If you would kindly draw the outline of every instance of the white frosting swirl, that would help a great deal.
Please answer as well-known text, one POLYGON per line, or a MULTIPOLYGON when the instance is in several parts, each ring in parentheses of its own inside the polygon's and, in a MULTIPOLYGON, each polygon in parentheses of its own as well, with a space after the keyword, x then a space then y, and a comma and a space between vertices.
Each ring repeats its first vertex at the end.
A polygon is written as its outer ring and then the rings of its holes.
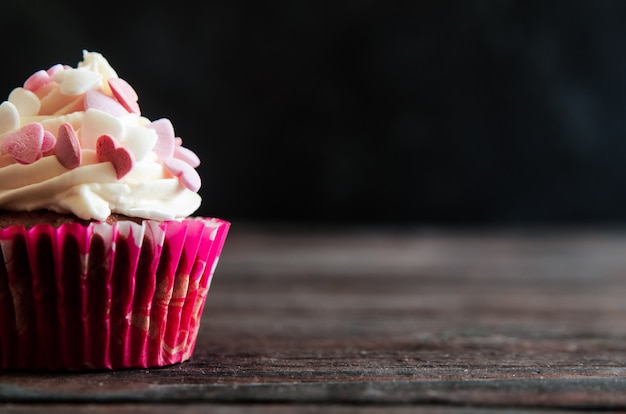
MULTIPOLYGON (((153 149, 160 138, 148 119, 130 110, 118 111, 124 102, 116 97, 107 81, 118 76, 103 56, 98 53, 83 51, 83 61, 75 68, 54 66, 47 71, 40 71, 27 80, 23 88, 16 88, 7 101, 0 104, 0 209, 19 211, 46 209, 62 213, 71 213, 83 219, 104 220, 112 213, 155 220, 169 220, 187 217, 199 208, 201 200, 196 187, 187 183, 199 181, 199 177, 194 177, 196 165, 188 165, 183 171, 168 169, 166 160, 159 158, 153 149), (25 162, 9 150, 19 144, 7 145, 8 139, 15 140, 16 131, 32 122, 40 123, 45 130, 57 137, 60 124, 69 123, 74 129, 80 145, 80 165, 75 168, 66 168, 55 151, 42 149, 35 162, 25 162), (96 139, 103 134, 110 135, 131 154, 134 161, 130 170, 119 178, 114 163, 100 160, 96 150, 96 139), (113 110, 90 107, 86 96, 89 91, 96 91, 109 97, 113 110), (189 180, 189 175, 198 180, 189 180)), ((182 142, 178 137, 177 147, 182 142)))

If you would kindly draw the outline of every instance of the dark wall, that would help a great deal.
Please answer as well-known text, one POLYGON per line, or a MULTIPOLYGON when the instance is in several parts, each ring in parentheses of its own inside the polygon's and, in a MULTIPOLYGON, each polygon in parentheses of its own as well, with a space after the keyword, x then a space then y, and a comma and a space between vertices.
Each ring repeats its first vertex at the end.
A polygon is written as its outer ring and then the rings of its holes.
POLYGON ((190 2, 174 1, 128 2, 123 5, 95 4, 94 12, 82 2, 71 3, 23 1, 0 4, 3 38, 0 47, 4 61, 0 71, 0 88, 5 95, 35 70, 56 63, 77 64, 83 49, 99 51, 138 92, 143 113, 150 118, 169 117, 185 143, 202 157, 203 205, 199 213, 232 219, 403 222, 434 224, 507 224, 621 222, 626 218, 626 1, 372 1, 190 2))

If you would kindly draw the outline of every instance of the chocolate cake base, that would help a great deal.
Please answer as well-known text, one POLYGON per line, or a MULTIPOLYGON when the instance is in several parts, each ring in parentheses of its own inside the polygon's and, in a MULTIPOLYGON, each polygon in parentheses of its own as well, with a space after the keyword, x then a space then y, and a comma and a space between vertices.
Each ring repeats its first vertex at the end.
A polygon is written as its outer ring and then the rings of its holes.
MULTIPOLYGON (((15 225, 20 225, 29 228, 38 224, 49 224, 56 228, 63 224, 70 223, 79 223, 87 226, 93 221, 81 219, 71 214, 62 214, 47 210, 40 210, 29 212, 19 212, 0 210, 0 229, 9 227, 15 225)), ((105 220, 109 225, 119 221, 132 221, 139 224, 144 220, 136 217, 131 217, 119 214, 112 214, 105 220)))

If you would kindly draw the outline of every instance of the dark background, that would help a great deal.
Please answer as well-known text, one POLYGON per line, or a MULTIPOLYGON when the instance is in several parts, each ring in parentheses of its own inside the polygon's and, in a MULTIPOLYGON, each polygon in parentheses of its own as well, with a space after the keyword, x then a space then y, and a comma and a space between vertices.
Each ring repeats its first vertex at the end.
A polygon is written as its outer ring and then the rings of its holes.
POLYGON ((137 89, 143 114, 152 119, 169 117, 186 144, 204 160, 201 166, 203 206, 197 213, 229 219, 324 223, 366 223, 458 225, 622 224, 626 218, 626 1, 366 1, 197 2, 167 1, 108 3, 23 1, 0 4, 2 26, 0 85, 4 98, 33 72, 59 62, 76 66, 84 49, 101 52, 121 76, 137 89))

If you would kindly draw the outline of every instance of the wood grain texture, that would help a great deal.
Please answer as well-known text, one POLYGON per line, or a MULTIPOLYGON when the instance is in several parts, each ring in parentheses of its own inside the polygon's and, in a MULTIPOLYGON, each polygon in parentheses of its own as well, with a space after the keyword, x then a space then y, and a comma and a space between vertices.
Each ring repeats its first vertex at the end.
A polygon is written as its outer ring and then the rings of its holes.
POLYGON ((6 408, 17 410, 45 403, 47 407, 92 407, 97 403, 116 404, 122 409, 130 404, 186 404, 187 409, 211 407, 218 412, 234 412, 271 407, 299 407, 304 411, 325 406, 327 412, 350 412, 348 407, 392 407, 400 412, 408 406, 460 412, 460 407, 535 409, 626 409, 626 233, 603 231, 549 231, 539 232, 376 230, 352 229, 322 230, 233 226, 209 295, 194 356, 190 362, 158 369, 68 374, 56 373, 0 372, 0 399, 6 408))

